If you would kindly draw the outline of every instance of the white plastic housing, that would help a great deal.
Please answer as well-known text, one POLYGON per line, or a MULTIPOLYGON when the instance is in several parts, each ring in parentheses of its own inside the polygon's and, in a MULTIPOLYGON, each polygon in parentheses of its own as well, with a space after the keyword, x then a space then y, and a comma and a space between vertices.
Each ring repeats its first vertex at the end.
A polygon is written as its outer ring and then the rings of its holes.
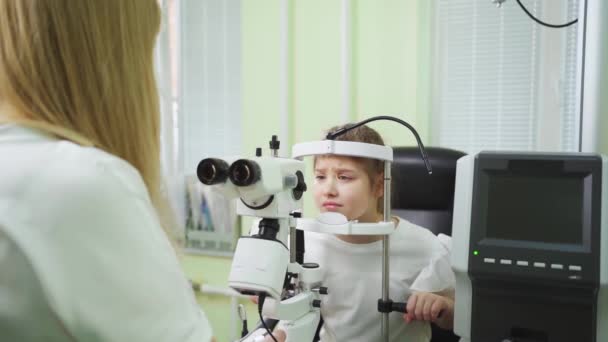
POLYGON ((228 282, 229 286, 239 292, 248 291, 258 291, 267 293, 271 298, 280 299, 286 272, 289 260, 289 252, 285 246, 276 241, 254 238, 239 238, 233 260, 228 282))
POLYGON ((294 145, 292 149, 292 158, 300 158, 305 156, 333 154, 338 155, 356 157, 361 157, 392 162, 393 160, 393 151, 391 147, 372 144, 346 141, 324 140, 323 141, 307 142, 294 145))
POLYGON ((266 157, 245 158, 233 157, 227 157, 222 159, 231 165, 236 161, 240 159, 247 159, 254 162, 259 166, 261 177, 256 183, 248 186, 235 186, 228 177, 224 183, 209 186, 212 190, 220 193, 227 199, 241 198, 248 202, 256 202, 263 203, 268 196, 292 189, 297 185, 296 173, 299 171, 304 173, 304 163, 300 160, 284 158, 266 157))
POLYGON ((384 235, 391 234, 395 228, 394 222, 361 223, 354 221, 348 221, 344 215, 333 212, 321 213, 316 219, 297 219, 297 229, 305 231, 333 234, 350 235, 384 235))
POLYGON ((469 155, 461 158, 457 161, 455 193, 452 228, 452 268, 455 274, 456 284, 454 318, 454 332, 461 337, 463 341, 469 341, 471 337, 471 325, 472 286, 468 273, 470 229, 473 183, 474 155, 469 155))
MULTIPOLYGON (((302 197, 298 201, 294 198, 291 190, 287 190, 274 195, 274 199, 268 206, 263 209, 254 210, 246 206, 241 199, 237 199, 237 206, 236 210, 238 215, 269 218, 289 218, 291 212, 302 209, 302 197)), ((270 197, 265 197, 247 202, 250 205, 259 205, 265 202, 270 197)))
POLYGON ((247 159, 256 162, 260 168, 261 174, 261 179, 254 184, 249 186, 237 187, 239 193, 239 197, 244 200, 249 201, 276 194, 280 192, 294 188, 296 184, 293 181, 297 171, 304 172, 304 162, 293 159, 269 157, 257 157, 247 159))
POLYGON ((267 299, 264 304, 263 311, 263 315, 269 317, 286 321, 296 320, 309 313, 312 309, 312 301, 317 297, 312 292, 306 291, 308 292, 302 292, 293 297, 280 301, 272 299, 267 299))

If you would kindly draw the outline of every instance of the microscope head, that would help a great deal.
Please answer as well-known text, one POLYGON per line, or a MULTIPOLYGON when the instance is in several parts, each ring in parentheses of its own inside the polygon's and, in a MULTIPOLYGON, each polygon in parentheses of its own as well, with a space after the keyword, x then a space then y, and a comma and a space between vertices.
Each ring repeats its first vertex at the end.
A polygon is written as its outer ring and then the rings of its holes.
POLYGON ((200 181, 228 199, 240 199, 237 203, 237 214, 262 218, 259 222, 258 233, 248 238, 239 239, 233 259, 228 285, 240 293, 252 295, 264 294, 280 300, 290 257, 286 244, 293 212, 302 208, 302 199, 306 186, 304 180, 304 162, 293 159, 280 158, 276 155, 272 157, 257 157, 246 159, 236 157, 228 158, 208 158, 201 161, 197 169, 197 175, 200 181))
POLYGON ((203 184, 211 186, 211 189, 219 192, 228 199, 241 198, 236 210, 239 215, 263 217, 287 217, 292 211, 301 209, 301 199, 306 187, 304 180, 304 163, 298 160, 274 157, 258 157, 247 159, 234 157, 230 158, 211 158, 203 159, 199 164, 197 170, 197 176, 203 184))

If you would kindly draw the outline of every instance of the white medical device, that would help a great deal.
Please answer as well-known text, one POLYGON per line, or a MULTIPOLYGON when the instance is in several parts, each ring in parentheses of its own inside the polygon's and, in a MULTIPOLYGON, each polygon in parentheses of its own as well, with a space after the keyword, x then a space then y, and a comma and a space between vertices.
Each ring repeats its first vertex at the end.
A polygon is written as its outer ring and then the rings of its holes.
POLYGON ((455 320, 454 330, 463 342, 505 341, 558 342, 583 341, 593 342, 608 341, 608 218, 608 159, 599 155, 572 153, 483 152, 458 159, 457 166, 453 224, 453 240, 452 262, 456 277, 455 320))
MULTIPOLYGON (((261 156, 261 149, 256 150, 256 158, 246 159, 236 157, 222 158, 206 158, 198 164, 197 173, 199 180, 230 199, 237 199, 237 215, 260 217, 252 231, 252 235, 240 238, 237 244, 228 281, 229 286, 241 293, 259 296, 260 315, 282 321, 282 329, 286 330, 289 342, 312 341, 320 318, 319 308, 320 304, 319 295, 326 293, 326 289, 321 287, 322 271, 318 265, 304 264, 302 258, 297 258, 295 218, 299 217, 302 206, 302 196, 306 188, 303 175, 304 163, 297 160, 278 157, 279 142, 274 135, 270 143, 273 156, 265 157, 261 156)), ((255 341, 270 327, 266 326, 260 329, 255 329, 240 341, 255 341)))
MULTIPOLYGON (((382 314, 382 338, 388 342, 388 314, 393 311, 405 312, 405 303, 394 303, 389 297, 389 235, 395 228, 391 218, 391 164, 393 156, 391 147, 355 142, 333 140, 347 131, 372 121, 384 119, 398 122, 409 128, 415 136, 429 173, 431 169, 425 150, 415 129, 404 121, 390 116, 381 116, 371 118, 329 134, 327 140, 298 144, 293 147, 291 159, 277 157, 279 145, 275 135, 270 142, 272 157, 262 157, 259 147, 255 158, 245 159, 236 157, 224 158, 207 158, 200 162, 197 170, 198 180, 231 199, 238 199, 237 214, 262 218, 251 231, 252 235, 240 238, 236 248, 228 282, 229 286, 241 293, 260 296, 259 307, 260 315, 280 321, 279 325, 286 333, 288 342, 312 342, 320 320, 320 296, 332 290, 322 286, 323 269, 318 264, 303 263, 303 231, 348 235, 384 235, 383 241, 382 298, 378 300, 378 309, 382 314), (328 154, 369 158, 384 161, 384 217, 381 223, 362 223, 347 220, 341 213, 324 213, 313 219, 301 218, 302 195, 306 188, 303 175, 304 166, 301 157, 328 154)), ((262 326, 239 341, 246 342, 259 341, 270 329, 262 317, 262 326)))

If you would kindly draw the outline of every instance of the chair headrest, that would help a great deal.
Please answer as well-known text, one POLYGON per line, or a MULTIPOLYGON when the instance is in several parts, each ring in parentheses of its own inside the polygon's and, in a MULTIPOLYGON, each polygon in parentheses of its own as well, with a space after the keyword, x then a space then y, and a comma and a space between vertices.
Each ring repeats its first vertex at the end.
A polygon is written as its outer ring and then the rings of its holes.
POLYGON ((392 184, 392 208, 399 209, 451 210, 453 205, 456 164, 457 159, 467 154, 460 151, 437 147, 426 147, 426 149, 433 173, 429 175, 420 154, 418 147, 393 147, 392 184))

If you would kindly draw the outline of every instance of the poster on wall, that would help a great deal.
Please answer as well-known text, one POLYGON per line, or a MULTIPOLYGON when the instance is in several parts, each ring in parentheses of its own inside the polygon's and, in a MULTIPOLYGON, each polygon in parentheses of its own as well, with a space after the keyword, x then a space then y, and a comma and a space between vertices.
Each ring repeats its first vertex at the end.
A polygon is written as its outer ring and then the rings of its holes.
POLYGON ((205 254, 223 256, 232 256, 238 236, 240 224, 238 216, 236 213, 236 204, 234 200, 227 200, 220 194, 201 184, 195 175, 186 176, 185 207, 186 212, 185 219, 185 245, 186 251, 190 253, 205 254))

